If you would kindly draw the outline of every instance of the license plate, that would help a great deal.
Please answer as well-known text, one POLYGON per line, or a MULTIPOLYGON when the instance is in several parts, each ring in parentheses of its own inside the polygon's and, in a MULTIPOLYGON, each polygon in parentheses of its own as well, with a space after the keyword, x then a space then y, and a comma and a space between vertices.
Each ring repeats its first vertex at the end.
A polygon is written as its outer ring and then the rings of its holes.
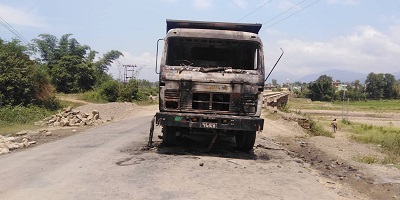
POLYGON ((207 128, 217 128, 217 123, 203 122, 202 123, 202 127, 207 128))

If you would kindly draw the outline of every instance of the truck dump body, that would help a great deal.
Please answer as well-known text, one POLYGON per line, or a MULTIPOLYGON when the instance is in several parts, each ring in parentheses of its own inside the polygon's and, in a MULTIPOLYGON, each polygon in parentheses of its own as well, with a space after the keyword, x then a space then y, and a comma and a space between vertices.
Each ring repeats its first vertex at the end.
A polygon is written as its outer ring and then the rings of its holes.
POLYGON ((203 22, 167 20, 167 33, 162 60, 160 66, 160 111, 156 116, 158 122, 171 132, 190 133, 201 133, 241 135, 245 132, 253 132, 263 130, 263 120, 260 116, 262 105, 262 92, 264 88, 264 69, 262 43, 257 34, 262 25, 257 24, 247 24, 212 22, 203 22))

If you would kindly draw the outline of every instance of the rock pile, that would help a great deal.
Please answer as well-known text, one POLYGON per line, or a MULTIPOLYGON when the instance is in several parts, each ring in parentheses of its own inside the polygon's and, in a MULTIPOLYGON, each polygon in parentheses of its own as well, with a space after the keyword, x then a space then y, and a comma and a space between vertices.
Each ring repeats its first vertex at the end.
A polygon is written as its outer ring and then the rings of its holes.
POLYGON ((99 111, 95 110, 92 111, 92 113, 85 113, 78 111, 80 110, 75 110, 70 107, 68 107, 63 109, 60 113, 56 114, 44 119, 45 120, 34 123, 37 125, 42 125, 46 124, 50 126, 61 127, 68 127, 77 126, 82 127, 86 126, 97 125, 103 123, 103 122, 100 118, 100 116, 99 111))
POLYGON ((22 131, 15 134, 17 136, 13 137, 7 137, 0 135, 0 155, 9 153, 12 150, 22 148, 26 148, 34 144, 36 144, 36 141, 32 141, 27 131, 22 131))

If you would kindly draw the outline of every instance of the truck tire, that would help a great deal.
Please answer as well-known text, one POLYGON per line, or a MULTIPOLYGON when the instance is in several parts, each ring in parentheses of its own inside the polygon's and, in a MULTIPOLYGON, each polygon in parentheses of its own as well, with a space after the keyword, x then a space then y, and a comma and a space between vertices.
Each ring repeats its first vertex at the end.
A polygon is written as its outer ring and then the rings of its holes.
POLYGON ((167 147, 175 146, 176 140, 176 128, 171 126, 164 126, 163 129, 163 141, 162 141, 164 146, 167 147))
POLYGON ((235 136, 236 143, 238 148, 239 149, 243 151, 249 151, 254 148, 253 147, 255 143, 256 136, 256 132, 254 131, 244 131, 237 133, 235 136))

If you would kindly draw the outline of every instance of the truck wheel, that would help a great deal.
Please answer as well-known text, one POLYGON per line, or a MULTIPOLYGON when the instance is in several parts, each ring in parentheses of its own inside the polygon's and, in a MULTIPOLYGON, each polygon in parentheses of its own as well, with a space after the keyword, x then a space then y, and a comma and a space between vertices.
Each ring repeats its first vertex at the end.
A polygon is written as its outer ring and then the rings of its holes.
POLYGON ((254 131, 244 131, 237 133, 235 136, 236 143, 238 148, 243 151, 250 151, 253 147, 255 142, 256 136, 256 132, 254 131))
POLYGON ((164 126, 163 129, 163 141, 162 141, 164 146, 167 147, 174 146, 176 142, 176 131, 175 127, 168 126, 164 126))

